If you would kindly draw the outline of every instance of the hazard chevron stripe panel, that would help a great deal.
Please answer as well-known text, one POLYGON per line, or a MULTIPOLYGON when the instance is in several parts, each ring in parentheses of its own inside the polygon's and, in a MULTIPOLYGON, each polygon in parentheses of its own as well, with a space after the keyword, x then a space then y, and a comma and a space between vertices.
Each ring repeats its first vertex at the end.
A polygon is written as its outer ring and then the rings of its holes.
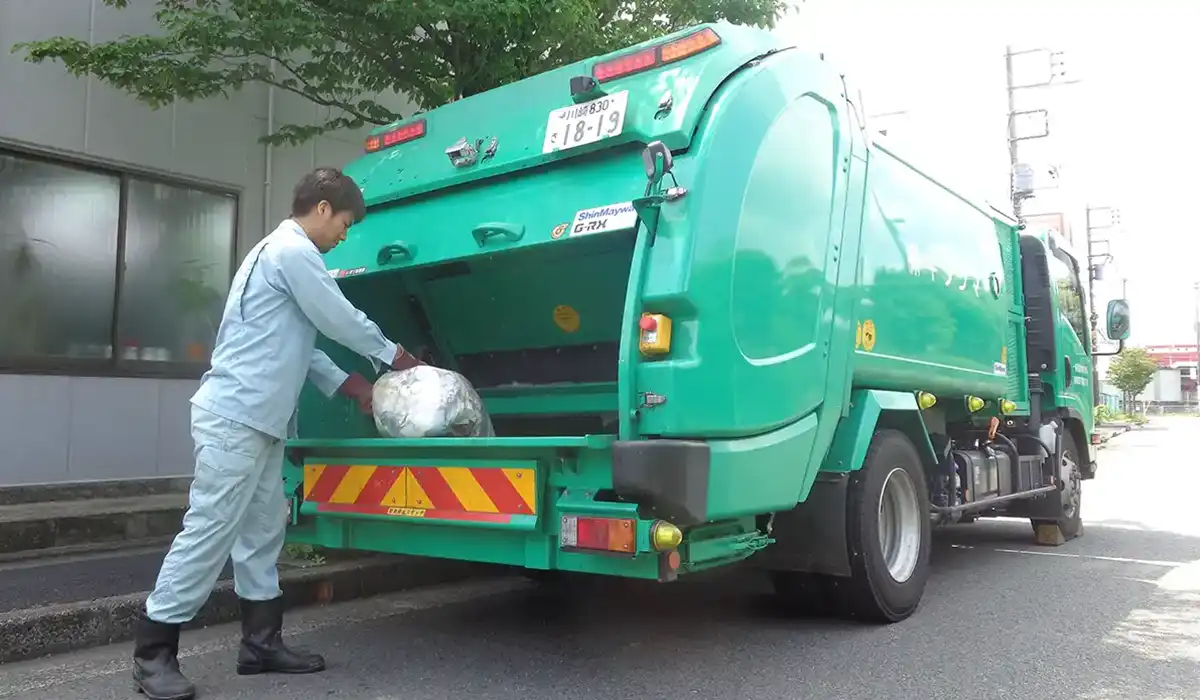
POLYGON ((535 471, 531 468, 417 467, 365 465, 309 464, 304 467, 304 501, 321 504, 321 510, 331 511, 388 513, 388 509, 400 508, 482 515, 536 515, 537 508, 535 471))

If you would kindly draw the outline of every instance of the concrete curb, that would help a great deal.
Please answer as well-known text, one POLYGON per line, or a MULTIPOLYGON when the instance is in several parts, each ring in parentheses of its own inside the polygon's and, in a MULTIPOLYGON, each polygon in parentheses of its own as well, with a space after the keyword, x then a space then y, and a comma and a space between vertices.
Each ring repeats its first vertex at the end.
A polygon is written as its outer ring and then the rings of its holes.
MULTIPOLYGON (((48 655, 131 640, 134 624, 149 592, 41 607, 0 614, 0 663, 32 659, 48 655)), ((287 608, 355 599, 427 585, 452 582, 496 572, 495 567, 456 561, 378 555, 305 568, 280 568, 281 584, 287 608)), ((197 617, 184 628, 191 629, 230 622, 239 618, 238 604, 232 581, 219 582, 197 617)))
POLYGON ((1139 427, 1132 424, 1114 424, 1110 425, 1097 425, 1097 428, 1102 428, 1111 432, 1101 437, 1099 442, 1094 445, 1097 450, 1105 449, 1109 443, 1115 438, 1139 427))

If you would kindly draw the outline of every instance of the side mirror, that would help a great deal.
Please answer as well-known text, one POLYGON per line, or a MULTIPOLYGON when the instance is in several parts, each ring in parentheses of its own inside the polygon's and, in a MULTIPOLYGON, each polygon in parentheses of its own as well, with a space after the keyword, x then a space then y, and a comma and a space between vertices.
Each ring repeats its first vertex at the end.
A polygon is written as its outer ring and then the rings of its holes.
POLYGON ((1131 329, 1129 304, 1126 299, 1115 299, 1108 302, 1106 324, 1108 337, 1113 340, 1123 341, 1128 339, 1131 329))

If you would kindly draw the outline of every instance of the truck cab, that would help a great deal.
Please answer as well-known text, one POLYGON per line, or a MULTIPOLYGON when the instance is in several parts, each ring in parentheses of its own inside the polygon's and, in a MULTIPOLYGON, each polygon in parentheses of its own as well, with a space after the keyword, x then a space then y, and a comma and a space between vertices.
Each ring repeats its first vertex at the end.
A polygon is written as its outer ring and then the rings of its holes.
MULTIPOLYGON (((1095 346, 1097 338, 1089 312, 1089 279, 1091 268, 1085 256, 1057 231, 1042 229, 1034 232, 1023 232, 1022 237, 1041 244, 1036 258, 1044 256, 1051 286, 1049 300, 1054 320, 1053 344, 1035 342, 1030 352, 1048 360, 1054 355, 1054 360, 1039 375, 1052 388, 1044 394, 1043 409, 1069 420, 1085 460, 1082 465, 1084 480, 1095 476, 1096 462, 1092 436, 1094 432, 1095 358, 1116 353, 1099 352, 1095 346)), ((1128 332, 1128 309, 1125 300, 1113 300, 1106 315, 1106 331, 1110 338, 1123 342, 1128 332)), ((1035 309, 1044 302, 1036 298, 1030 301, 1035 309)))

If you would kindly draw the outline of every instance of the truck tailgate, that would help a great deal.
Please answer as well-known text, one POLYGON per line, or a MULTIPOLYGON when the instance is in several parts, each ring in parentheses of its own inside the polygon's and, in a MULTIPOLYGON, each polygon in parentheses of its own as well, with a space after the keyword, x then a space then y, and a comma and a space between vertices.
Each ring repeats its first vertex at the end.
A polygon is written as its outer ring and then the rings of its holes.
POLYGON ((546 485, 560 464, 586 450, 604 450, 611 445, 612 436, 584 436, 580 437, 293 440, 288 443, 288 457, 293 466, 287 488, 292 501, 293 523, 305 516, 322 515, 536 530, 546 485))

